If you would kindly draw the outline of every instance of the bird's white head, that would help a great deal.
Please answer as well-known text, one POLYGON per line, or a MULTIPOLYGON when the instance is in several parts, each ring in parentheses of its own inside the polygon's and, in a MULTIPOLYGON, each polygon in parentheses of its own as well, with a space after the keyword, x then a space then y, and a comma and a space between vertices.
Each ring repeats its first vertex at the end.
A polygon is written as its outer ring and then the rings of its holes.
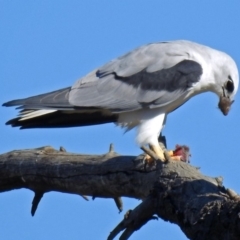
POLYGON ((237 66, 234 60, 228 55, 222 52, 217 52, 215 55, 214 66, 212 70, 214 75, 213 74, 215 84, 214 85, 214 92, 216 92, 219 97, 219 102, 218 106, 221 111, 224 115, 227 115, 230 109, 233 102, 234 102, 234 98, 237 92, 239 83, 239 75, 237 66))

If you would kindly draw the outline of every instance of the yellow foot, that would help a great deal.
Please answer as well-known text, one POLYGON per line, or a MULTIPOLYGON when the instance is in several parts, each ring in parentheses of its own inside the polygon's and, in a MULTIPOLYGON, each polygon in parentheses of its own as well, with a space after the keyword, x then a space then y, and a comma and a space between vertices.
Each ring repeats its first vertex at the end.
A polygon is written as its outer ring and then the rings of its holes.
POLYGON ((154 165, 157 159, 163 162, 164 162, 172 160, 177 161, 190 162, 189 159, 191 155, 190 155, 189 151, 189 147, 188 147, 184 145, 176 145, 175 149, 167 151, 166 149, 164 152, 160 146, 150 145, 149 144, 150 149, 143 147, 142 146, 142 150, 146 153, 144 160, 145 161, 147 165, 154 165))
POLYGON ((146 154, 144 158, 144 162, 145 160, 146 164, 151 165, 155 164, 156 160, 160 160, 160 161, 164 162, 166 161, 164 155, 163 151, 159 145, 157 147, 152 145, 149 145, 150 149, 149 149, 145 147, 141 147, 141 148, 146 154))
POLYGON ((163 149, 161 148, 159 144, 157 145, 149 145, 150 149, 156 154, 157 158, 163 162, 164 162, 166 161, 163 149))
POLYGON ((146 154, 144 158, 144 160, 145 164, 151 166, 155 165, 156 161, 156 159, 152 157, 147 154, 146 154))

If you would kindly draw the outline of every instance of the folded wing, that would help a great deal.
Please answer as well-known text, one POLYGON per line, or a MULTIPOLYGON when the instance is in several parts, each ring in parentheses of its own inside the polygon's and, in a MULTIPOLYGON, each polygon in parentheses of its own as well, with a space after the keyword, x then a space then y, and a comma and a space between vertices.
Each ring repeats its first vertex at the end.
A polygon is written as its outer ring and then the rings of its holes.
MULTIPOLYGON (((194 84, 198 82, 202 74, 202 69, 200 64, 190 58, 187 49, 180 48, 182 45, 175 42, 166 42, 146 45, 108 63, 102 67, 91 72, 87 75, 79 80, 71 87, 40 95, 28 98, 15 100, 2 104, 5 106, 20 106, 21 111, 18 117, 6 123, 15 126, 20 126, 21 128, 44 127, 61 127, 82 126, 112 122, 116 122, 120 113, 133 112, 140 109, 158 108, 163 107, 176 101, 181 98, 189 92, 194 84)), ((183 103, 184 102, 179 102, 179 106, 183 103)))

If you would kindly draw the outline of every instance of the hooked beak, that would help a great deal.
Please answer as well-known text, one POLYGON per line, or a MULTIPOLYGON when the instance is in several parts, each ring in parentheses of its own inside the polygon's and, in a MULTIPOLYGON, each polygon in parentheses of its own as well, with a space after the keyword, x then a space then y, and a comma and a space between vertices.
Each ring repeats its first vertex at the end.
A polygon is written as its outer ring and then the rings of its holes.
POLYGON ((220 99, 218 105, 219 108, 223 114, 224 115, 226 116, 229 112, 232 104, 233 104, 234 101, 231 101, 229 97, 227 96, 226 95, 223 87, 223 95, 220 96, 220 99))

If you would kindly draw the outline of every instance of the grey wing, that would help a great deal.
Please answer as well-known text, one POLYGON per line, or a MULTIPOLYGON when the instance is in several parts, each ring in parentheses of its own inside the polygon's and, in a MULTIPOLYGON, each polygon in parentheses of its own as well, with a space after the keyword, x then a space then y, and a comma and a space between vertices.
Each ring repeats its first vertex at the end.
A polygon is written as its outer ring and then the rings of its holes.
POLYGON ((199 81, 202 71, 201 65, 193 60, 189 60, 189 55, 177 45, 175 45, 171 43, 160 43, 150 44, 139 48, 119 58, 112 61, 100 68, 92 72, 78 81, 73 85, 69 95, 69 102, 75 106, 101 108, 108 109, 114 112, 120 112, 131 111, 146 107, 154 108, 166 105, 178 99, 185 94, 191 88, 193 84, 199 81))

